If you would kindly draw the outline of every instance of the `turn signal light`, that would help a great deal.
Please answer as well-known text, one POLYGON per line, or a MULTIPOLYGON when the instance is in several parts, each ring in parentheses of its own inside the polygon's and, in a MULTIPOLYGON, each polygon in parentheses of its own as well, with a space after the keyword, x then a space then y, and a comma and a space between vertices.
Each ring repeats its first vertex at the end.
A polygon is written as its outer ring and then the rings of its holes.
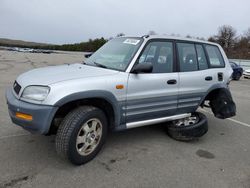
POLYGON ((33 119, 32 115, 22 113, 18 112, 15 113, 17 114, 15 114, 17 118, 19 118, 25 120, 32 121, 33 119))
POLYGON ((123 89, 124 87, 124 85, 116 85, 116 89, 123 89))

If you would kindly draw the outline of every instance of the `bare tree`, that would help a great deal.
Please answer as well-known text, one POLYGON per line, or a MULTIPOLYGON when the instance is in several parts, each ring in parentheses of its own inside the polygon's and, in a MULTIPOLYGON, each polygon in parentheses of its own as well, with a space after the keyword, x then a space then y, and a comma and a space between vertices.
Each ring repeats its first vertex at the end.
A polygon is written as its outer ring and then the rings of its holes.
POLYGON ((246 37, 250 43, 250 28, 248 28, 248 30, 244 33, 244 37, 246 37))
POLYGON ((233 47, 235 43, 236 37, 236 31, 232 26, 228 25, 224 25, 220 27, 219 26, 218 33, 215 37, 217 42, 223 47, 226 52, 229 52, 233 47))
POLYGON ((208 39, 209 42, 217 42, 215 37, 214 36, 210 36, 208 39))

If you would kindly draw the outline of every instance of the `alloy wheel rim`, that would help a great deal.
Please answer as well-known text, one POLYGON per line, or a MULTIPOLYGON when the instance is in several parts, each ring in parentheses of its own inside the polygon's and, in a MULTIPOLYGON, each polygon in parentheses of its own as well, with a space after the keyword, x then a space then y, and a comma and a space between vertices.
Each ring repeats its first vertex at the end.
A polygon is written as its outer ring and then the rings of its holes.
POLYGON ((93 118, 84 123, 80 129, 77 135, 76 142, 76 148, 79 154, 83 156, 86 156, 92 153, 98 145, 101 139, 102 133, 102 124, 99 119, 93 118))
POLYGON ((199 117, 195 115, 191 115, 190 117, 185 118, 175 121, 175 125, 179 127, 181 127, 193 125, 195 124, 199 121, 199 117))

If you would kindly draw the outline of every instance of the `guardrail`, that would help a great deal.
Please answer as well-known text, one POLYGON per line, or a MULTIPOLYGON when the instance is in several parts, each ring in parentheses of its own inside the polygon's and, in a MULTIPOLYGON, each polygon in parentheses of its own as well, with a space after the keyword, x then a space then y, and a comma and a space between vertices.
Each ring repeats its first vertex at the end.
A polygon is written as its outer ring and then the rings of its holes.
POLYGON ((236 63, 241 66, 244 70, 249 69, 250 69, 250 60, 238 59, 230 59, 228 60, 236 63))

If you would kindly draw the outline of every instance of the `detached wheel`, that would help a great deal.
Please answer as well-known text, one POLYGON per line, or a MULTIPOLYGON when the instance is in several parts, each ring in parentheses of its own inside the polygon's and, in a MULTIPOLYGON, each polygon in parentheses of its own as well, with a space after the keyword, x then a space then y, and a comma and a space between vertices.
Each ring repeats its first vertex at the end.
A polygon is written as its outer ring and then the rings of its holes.
POLYGON ((170 123, 167 128, 167 134, 172 138, 179 141, 190 141, 198 138, 204 135, 208 130, 208 125, 206 116, 204 114, 197 112, 195 112, 189 117, 178 120, 176 120, 170 123))
POLYGON ((105 115, 102 110, 95 107, 89 106, 84 106, 76 109, 70 112, 64 119, 59 127, 56 137, 56 150, 59 155, 67 159, 71 162, 76 165, 80 165, 86 163, 94 158, 98 153, 101 149, 105 141, 107 134, 107 120, 105 115))

